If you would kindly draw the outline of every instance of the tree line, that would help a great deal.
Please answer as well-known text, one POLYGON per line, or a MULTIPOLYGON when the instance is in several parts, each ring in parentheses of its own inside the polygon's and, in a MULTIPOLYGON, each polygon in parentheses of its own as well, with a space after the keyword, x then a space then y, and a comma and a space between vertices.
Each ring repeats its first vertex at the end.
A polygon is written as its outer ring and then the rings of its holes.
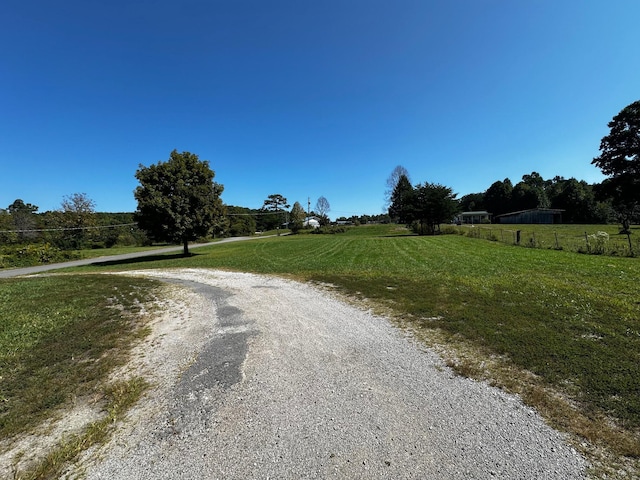
POLYGON ((511 212, 539 208, 563 209, 563 219, 565 223, 591 224, 606 223, 612 220, 614 213, 611 200, 598 195, 598 186, 573 178, 566 179, 559 176, 545 180, 539 173, 535 172, 524 175, 520 181, 514 185, 509 178, 495 182, 484 192, 468 194, 460 198, 460 210, 465 211, 487 210, 495 216, 511 212))
POLYGON ((408 172, 401 166, 396 167, 387 181, 386 197, 390 216, 396 221, 410 225, 419 233, 438 234, 439 224, 451 221, 456 213, 463 211, 487 211, 495 217, 502 214, 531 209, 542 208, 562 209, 564 223, 591 224, 619 222, 624 233, 630 232, 630 224, 640 222, 640 100, 626 107, 609 122, 610 133, 601 140, 599 156, 591 161, 608 177, 602 183, 590 184, 582 180, 557 176, 551 179, 545 179, 538 173, 525 174, 515 186, 510 179, 498 180, 482 192, 468 194, 458 199, 449 187, 426 182, 413 186, 410 181, 408 172))
MULTIPOLYGON (((37 214, 38 207, 18 199, 5 209, 0 209, 0 243, 17 244, 38 241, 66 250, 83 248, 158 242, 178 243, 184 245, 184 253, 188 255, 188 243, 199 238, 218 235, 248 235, 260 230, 271 230, 286 227, 295 233, 309 226, 312 212, 321 224, 328 224, 330 205, 325 197, 318 198, 313 213, 308 202, 306 213, 300 202, 295 202, 292 208, 282 194, 270 194, 259 210, 223 205, 221 198, 224 186, 214 181, 215 174, 206 160, 200 160, 196 154, 173 150, 168 160, 147 167, 140 165, 135 175, 139 182, 134 194, 138 207, 132 214, 99 214, 95 212, 95 203, 85 194, 74 194, 64 198, 59 210, 37 214)), ((409 225, 419 234, 439 234, 440 224, 450 222, 458 211, 486 210, 494 215, 533 208, 556 208, 564 210, 564 221, 574 223, 604 223, 615 218, 628 233, 631 222, 638 222, 640 199, 640 100, 626 107, 609 122, 610 133, 601 140, 600 155, 591 161, 608 177, 602 183, 591 185, 573 178, 556 177, 546 181, 536 171, 526 175, 515 186, 508 178, 493 183, 486 191, 467 195, 457 199, 451 188, 440 184, 424 182, 412 186, 407 170, 400 166, 395 168, 388 180, 386 195, 389 219, 409 225)))
POLYGON ((194 240, 220 236, 252 235, 258 231, 279 230, 284 227, 296 233, 310 225, 308 217, 313 216, 322 227, 329 224, 330 203, 324 196, 319 197, 313 211, 305 211, 299 202, 295 202, 291 211, 287 199, 281 194, 270 194, 260 209, 223 205, 221 198, 224 186, 214 181, 215 174, 206 160, 200 160, 196 154, 173 150, 168 160, 147 166, 140 165, 135 175, 140 183, 133 193, 138 205, 134 213, 96 213, 94 203, 84 192, 66 196, 58 210, 38 214, 38 206, 17 199, 5 209, 0 209, 0 246, 40 244, 47 245, 47 259, 53 251, 49 246, 66 251, 87 248, 107 248, 117 245, 143 245, 155 242, 165 242, 184 245, 184 253, 188 255, 188 243, 194 240))
POLYGON ((60 209, 38 213, 39 207, 25 202, 21 199, 17 199, 5 209, 0 209, 0 244, 9 245, 22 245, 32 243, 47 243, 64 250, 111 247, 115 245, 141 245, 149 243, 149 239, 135 222, 133 213, 108 213, 96 212, 94 203, 85 193, 76 193, 63 198, 60 209))

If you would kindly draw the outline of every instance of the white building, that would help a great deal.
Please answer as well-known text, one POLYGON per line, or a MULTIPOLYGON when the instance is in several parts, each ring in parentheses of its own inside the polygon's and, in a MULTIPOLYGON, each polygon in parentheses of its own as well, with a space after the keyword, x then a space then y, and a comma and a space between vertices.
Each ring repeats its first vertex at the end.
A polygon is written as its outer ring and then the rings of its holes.
POLYGON ((319 228, 320 227, 320 223, 318 218, 316 217, 309 217, 305 219, 303 223, 303 227, 319 228))

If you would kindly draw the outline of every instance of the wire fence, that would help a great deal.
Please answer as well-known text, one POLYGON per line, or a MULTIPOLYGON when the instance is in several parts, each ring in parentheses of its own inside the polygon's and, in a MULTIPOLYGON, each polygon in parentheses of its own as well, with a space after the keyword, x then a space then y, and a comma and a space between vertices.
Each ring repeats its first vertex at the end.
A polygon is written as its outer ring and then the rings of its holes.
POLYGON ((524 247, 573 251, 580 253, 617 256, 637 256, 640 252, 640 239, 628 234, 612 234, 602 230, 598 230, 596 226, 590 226, 583 231, 577 228, 567 231, 549 228, 506 228, 501 225, 462 225, 455 227, 458 233, 473 238, 482 239, 524 247))

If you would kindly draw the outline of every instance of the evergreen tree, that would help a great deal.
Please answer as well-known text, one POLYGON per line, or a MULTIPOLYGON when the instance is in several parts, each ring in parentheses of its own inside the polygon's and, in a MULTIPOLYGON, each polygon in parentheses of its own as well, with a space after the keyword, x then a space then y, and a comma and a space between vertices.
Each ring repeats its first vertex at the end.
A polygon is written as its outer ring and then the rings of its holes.
POLYGON ((406 175, 401 175, 391 195, 391 203, 388 210, 389 215, 392 219, 394 221, 398 223, 410 224, 414 219, 414 189, 406 175))

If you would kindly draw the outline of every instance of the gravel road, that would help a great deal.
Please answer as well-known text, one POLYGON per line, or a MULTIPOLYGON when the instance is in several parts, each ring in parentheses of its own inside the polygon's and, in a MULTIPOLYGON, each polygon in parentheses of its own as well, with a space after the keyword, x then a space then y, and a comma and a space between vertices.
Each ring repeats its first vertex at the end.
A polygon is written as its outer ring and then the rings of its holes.
POLYGON ((538 415, 519 400, 485 384, 454 375, 435 354, 383 319, 346 304, 327 292, 306 284, 258 275, 193 269, 137 272, 132 274, 158 277, 176 284, 147 344, 141 348, 131 368, 146 373, 156 386, 134 409, 109 444, 87 454, 67 476, 73 479, 79 472, 89 479, 217 479, 381 478, 388 479, 585 479, 586 462, 559 433, 548 427, 538 415))

